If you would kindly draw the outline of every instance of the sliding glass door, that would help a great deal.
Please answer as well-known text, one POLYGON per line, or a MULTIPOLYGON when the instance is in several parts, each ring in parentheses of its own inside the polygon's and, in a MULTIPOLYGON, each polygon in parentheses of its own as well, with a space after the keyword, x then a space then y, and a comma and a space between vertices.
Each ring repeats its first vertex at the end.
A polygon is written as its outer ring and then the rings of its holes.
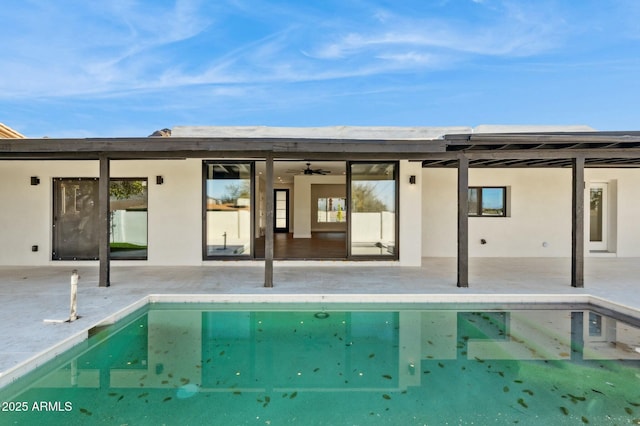
POLYGON ((204 168, 204 259, 239 257, 252 257, 252 246, 253 184, 254 166, 252 162, 224 161, 204 161, 204 168))
POLYGON ((398 223, 398 182, 397 178, 398 166, 397 162, 351 162, 348 167, 350 208, 349 213, 349 250, 350 257, 371 257, 375 258, 386 257, 397 259, 398 255, 397 245, 398 223))

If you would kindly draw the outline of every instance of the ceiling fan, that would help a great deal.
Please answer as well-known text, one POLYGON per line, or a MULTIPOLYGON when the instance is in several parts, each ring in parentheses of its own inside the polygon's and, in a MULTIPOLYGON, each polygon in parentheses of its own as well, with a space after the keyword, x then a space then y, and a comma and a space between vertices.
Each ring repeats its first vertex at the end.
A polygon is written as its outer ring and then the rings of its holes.
POLYGON ((297 173, 302 172, 302 174, 307 175, 325 175, 331 173, 331 171, 322 169, 312 169, 311 167, 311 163, 307 162, 306 165, 306 169, 302 169, 302 171, 293 169, 288 170, 287 172, 292 173, 297 173))

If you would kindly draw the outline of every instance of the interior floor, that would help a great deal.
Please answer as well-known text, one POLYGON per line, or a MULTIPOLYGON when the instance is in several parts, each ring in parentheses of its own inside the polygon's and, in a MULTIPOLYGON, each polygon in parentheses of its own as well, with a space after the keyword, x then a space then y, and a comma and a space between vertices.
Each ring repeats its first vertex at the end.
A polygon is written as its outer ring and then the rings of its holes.
MULTIPOLYGON (((344 259, 347 257, 346 240, 346 233, 342 232, 317 232, 312 234, 312 238, 293 238, 293 233, 274 233, 274 259, 344 259)), ((264 258, 265 250, 264 252, 265 239, 262 237, 256 240, 255 256, 259 259, 264 258)))

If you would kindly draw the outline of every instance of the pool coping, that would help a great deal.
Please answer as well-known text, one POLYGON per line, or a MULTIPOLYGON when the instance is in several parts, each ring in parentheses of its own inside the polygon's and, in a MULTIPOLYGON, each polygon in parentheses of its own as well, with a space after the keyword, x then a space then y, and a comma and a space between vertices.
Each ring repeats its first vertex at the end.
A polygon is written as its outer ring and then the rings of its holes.
POLYGON ((627 305, 589 294, 420 294, 277 294, 267 295, 245 294, 150 294, 109 315, 56 344, 9 369, 0 373, 0 390, 26 374, 88 339, 90 332, 96 327, 112 324, 141 308, 153 303, 188 303, 253 304, 258 305, 284 303, 329 303, 370 304, 383 303, 412 304, 427 303, 431 304, 460 303, 505 303, 540 304, 550 303, 587 304, 614 311, 632 318, 640 320, 640 310, 627 305))

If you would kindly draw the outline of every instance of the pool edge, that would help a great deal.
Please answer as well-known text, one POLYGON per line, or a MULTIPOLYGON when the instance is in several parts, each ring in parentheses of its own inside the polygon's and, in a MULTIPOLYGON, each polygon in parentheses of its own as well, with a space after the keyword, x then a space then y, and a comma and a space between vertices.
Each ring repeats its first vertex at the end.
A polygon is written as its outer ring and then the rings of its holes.
POLYGON ((0 372, 0 390, 23 376, 75 346, 87 340, 90 330, 98 326, 109 325, 143 307, 155 303, 249 303, 257 304, 280 303, 455 303, 525 303, 529 304, 544 303, 564 303, 587 304, 613 310, 636 319, 640 319, 640 310, 605 298, 588 294, 425 294, 377 294, 373 295, 353 294, 275 294, 267 295, 245 294, 150 294, 94 323, 71 336, 31 357, 4 372, 0 372))

